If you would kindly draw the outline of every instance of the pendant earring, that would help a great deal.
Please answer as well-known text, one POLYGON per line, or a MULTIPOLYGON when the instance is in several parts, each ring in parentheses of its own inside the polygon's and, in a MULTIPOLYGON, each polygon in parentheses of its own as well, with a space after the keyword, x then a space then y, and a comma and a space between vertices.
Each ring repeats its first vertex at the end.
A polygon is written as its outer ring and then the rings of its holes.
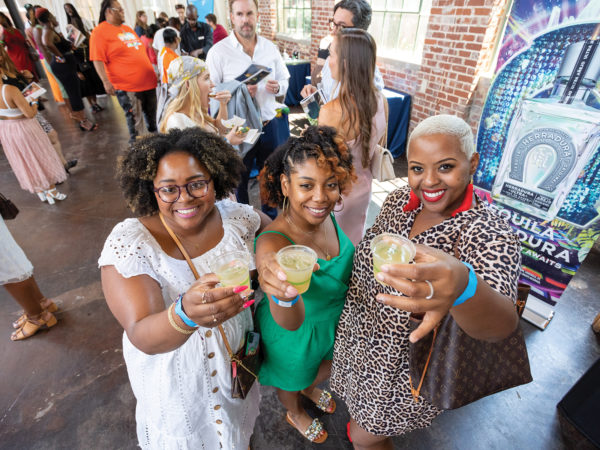
POLYGON ((286 196, 285 195, 282 204, 282 213, 285 213, 287 208, 288 208, 289 204, 288 197, 286 196))
POLYGON ((334 209, 333 212, 341 212, 344 208, 344 203, 342 195, 340 195, 339 200, 335 203, 340 203, 340 201, 342 206, 341 209, 337 210, 334 209))

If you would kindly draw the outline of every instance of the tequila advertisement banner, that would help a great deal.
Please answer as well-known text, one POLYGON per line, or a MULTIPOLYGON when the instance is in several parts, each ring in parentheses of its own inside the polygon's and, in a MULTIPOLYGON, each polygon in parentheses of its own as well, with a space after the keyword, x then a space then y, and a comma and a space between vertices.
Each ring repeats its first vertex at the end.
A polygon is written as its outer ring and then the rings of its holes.
POLYGON ((555 304, 600 234, 600 92, 596 86, 600 77, 600 25, 600 0, 515 0, 499 54, 496 75, 488 94, 478 131, 477 146, 482 160, 474 178, 477 192, 508 220, 520 237, 523 247, 523 265, 522 280, 532 286, 532 294, 551 305, 555 304))

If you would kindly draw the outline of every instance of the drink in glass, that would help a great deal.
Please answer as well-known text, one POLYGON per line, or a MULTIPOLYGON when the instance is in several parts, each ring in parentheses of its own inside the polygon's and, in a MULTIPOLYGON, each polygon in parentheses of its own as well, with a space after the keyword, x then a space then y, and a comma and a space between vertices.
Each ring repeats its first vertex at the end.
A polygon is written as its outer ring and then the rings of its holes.
POLYGON ((315 251, 306 246, 300 245, 290 245, 279 250, 276 256, 278 263, 286 274, 288 282, 301 294, 307 291, 309 287, 314 265, 317 259, 317 255, 315 251))
POLYGON ((218 256, 215 261, 211 263, 211 269, 218 277, 222 286, 250 286, 250 277, 249 273, 250 261, 250 256, 247 252, 239 251, 231 251, 218 256))
MULTIPOLYGON (((371 248, 373 259, 373 265, 374 275, 376 278, 383 264, 407 264, 414 258, 416 251, 414 244, 409 240, 399 235, 388 233, 384 233, 375 237, 371 242, 371 248)), ((378 280, 384 287, 386 284, 378 280)))

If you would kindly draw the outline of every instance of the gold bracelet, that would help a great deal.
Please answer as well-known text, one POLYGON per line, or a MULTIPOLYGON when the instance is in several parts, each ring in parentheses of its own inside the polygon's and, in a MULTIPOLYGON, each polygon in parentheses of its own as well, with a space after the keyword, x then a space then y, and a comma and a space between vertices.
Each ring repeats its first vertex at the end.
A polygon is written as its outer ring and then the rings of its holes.
POLYGON ((169 322, 172 327, 173 328, 180 333, 187 335, 189 335, 193 334, 196 330, 197 329, 188 330, 184 329, 178 325, 177 324, 172 316, 172 311, 174 307, 175 303, 172 303, 168 309, 167 312, 169 322))

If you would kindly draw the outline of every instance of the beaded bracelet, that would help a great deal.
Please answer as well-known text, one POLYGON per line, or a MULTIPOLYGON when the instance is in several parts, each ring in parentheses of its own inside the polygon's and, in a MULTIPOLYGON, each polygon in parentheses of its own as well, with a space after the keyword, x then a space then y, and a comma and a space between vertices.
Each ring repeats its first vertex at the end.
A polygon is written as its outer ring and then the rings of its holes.
POLYGON ((167 312, 169 322, 172 327, 173 328, 180 333, 181 333, 185 335, 189 335, 195 332, 196 330, 197 329, 190 330, 186 330, 177 325, 175 321, 172 316, 172 311, 175 305, 176 304, 171 304, 168 309, 167 312))
POLYGON ((452 306, 456 306, 461 304, 468 300, 474 296, 476 291, 478 282, 477 277, 471 264, 465 262, 461 262, 469 269, 469 276, 468 283, 465 289, 461 295, 456 299, 452 306))
POLYGON ((186 325, 190 327, 197 328, 199 327, 199 325, 189 318, 183 309, 182 305, 182 301, 184 294, 180 294, 176 300, 175 303, 175 312, 182 320, 186 325))
POLYGON ((297 295, 294 299, 287 301, 280 300, 274 296, 271 296, 273 302, 282 307, 292 307, 299 300, 300 296, 301 295, 297 295))

